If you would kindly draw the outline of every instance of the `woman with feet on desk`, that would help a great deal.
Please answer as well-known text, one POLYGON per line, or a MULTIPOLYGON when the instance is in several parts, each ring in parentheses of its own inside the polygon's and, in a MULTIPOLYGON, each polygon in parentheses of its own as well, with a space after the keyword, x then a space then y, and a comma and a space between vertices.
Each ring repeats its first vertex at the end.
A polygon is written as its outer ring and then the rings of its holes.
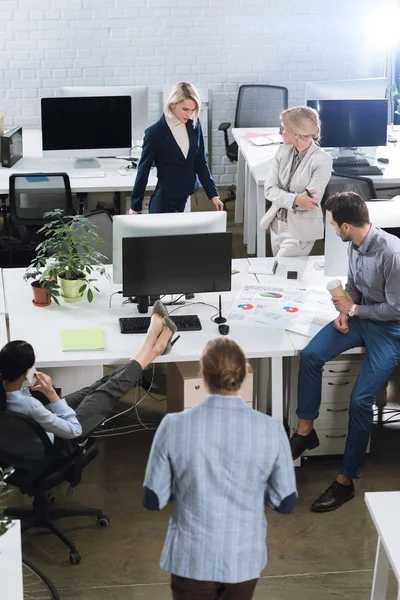
POLYGON ((270 169, 270 173, 265 182, 265 197, 273 204, 261 220, 260 225, 266 229, 270 229, 272 254, 279 257, 290 256, 304 256, 309 255, 316 240, 324 237, 323 216, 320 203, 331 175, 333 161, 330 155, 321 149, 318 144, 320 137, 320 123, 317 111, 307 106, 299 106, 281 112, 281 132, 283 143, 277 150, 270 169))
POLYGON ((217 210, 224 209, 207 164, 202 129, 198 119, 201 105, 200 97, 195 87, 190 82, 180 82, 173 87, 165 106, 164 113, 160 120, 146 129, 140 161, 132 194, 129 214, 136 215, 141 212, 144 195, 151 167, 155 163, 158 181, 150 200, 149 213, 168 213, 183 212, 189 196, 199 189, 198 179, 217 210))
MULTIPOLYGON (((55 447, 56 455, 59 451, 63 454, 73 451, 74 447, 62 442, 80 437, 86 428, 92 426, 94 417, 98 417, 99 425, 127 392, 138 383, 142 372, 155 358, 170 349, 170 340, 177 327, 173 322, 158 311, 153 313, 148 331, 142 347, 129 362, 91 385, 60 399, 53 387, 51 377, 41 372, 36 373, 36 381, 29 387, 24 387, 27 375, 34 365, 35 361, 34 350, 29 343, 22 341, 11 341, 0 350, 0 411, 5 409, 23 414, 35 420, 46 432, 55 447), (45 406, 30 393, 39 392, 47 398, 49 405, 45 406)), ((158 310, 159 302, 154 310, 158 310)))

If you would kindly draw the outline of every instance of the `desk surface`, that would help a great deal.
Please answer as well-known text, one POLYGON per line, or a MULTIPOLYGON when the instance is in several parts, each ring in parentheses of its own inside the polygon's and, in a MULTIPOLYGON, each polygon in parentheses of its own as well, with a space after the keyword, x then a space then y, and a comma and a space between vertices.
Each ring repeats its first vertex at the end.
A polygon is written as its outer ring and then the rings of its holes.
MULTIPOLYGON (((0 166, 0 194, 8 194, 9 186, 9 175, 17 173, 53 172, 68 172, 70 179, 72 192, 124 192, 132 190, 136 176, 136 169, 130 169, 126 175, 119 175, 118 170, 128 165, 128 161, 121 159, 99 159, 100 169, 105 172, 105 177, 99 178, 73 178, 74 173, 79 173, 79 169, 74 168, 75 159, 63 158, 43 158, 42 151, 41 132, 37 130, 23 131, 23 157, 13 168, 4 168, 0 166)), ((154 189, 157 182, 156 169, 151 169, 147 189, 154 189)))
MULTIPOLYGON (((295 287, 300 287, 317 286, 325 288, 328 281, 334 278, 324 276, 324 269, 317 266, 317 261, 324 257, 312 256, 306 257, 287 257, 278 259, 278 266, 275 275, 270 276, 266 275, 257 275, 257 278, 260 283, 274 284, 295 287), (298 271, 298 278, 295 280, 287 280, 287 271, 290 271, 298 271)), ((288 332, 289 337, 293 344, 296 354, 302 350, 311 339, 307 336, 291 332, 288 332)), ((346 354, 358 354, 365 351, 363 348, 355 348, 346 352, 346 354)), ((332 320, 338 315, 332 304, 332 320)), ((347 282, 344 276, 342 279, 343 285, 347 282)))
MULTIPOLYGON (((122 295, 115 295, 112 299, 112 308, 109 307, 110 294, 122 288, 102 278, 98 282, 99 292, 90 305, 84 298, 80 303, 69 304, 61 301, 60 307, 53 303, 47 308, 38 308, 33 305, 30 284, 23 280, 24 269, 4 269, 4 285, 10 325, 10 339, 22 339, 31 343, 35 349, 38 367, 55 367, 113 364, 127 359, 136 353, 144 338, 144 334, 122 335, 119 330, 119 317, 137 315, 137 305, 122 305, 122 295), (61 329, 97 327, 102 328, 105 347, 104 351, 63 352, 61 348, 61 329)), ((184 306, 173 314, 198 314, 203 327, 202 331, 183 333, 170 354, 158 358, 157 362, 184 361, 194 361, 199 359, 207 342, 219 335, 217 326, 209 318, 217 313, 218 294, 196 294, 195 300, 207 302, 214 306, 206 306, 199 304, 184 306)), ((230 336, 242 346, 248 358, 278 357, 291 356, 295 353, 287 332, 258 327, 252 328, 230 325, 230 336)), ((232 266, 241 272, 232 276, 232 291, 222 293, 223 313, 227 314, 232 301, 244 282, 255 282, 255 276, 248 274, 248 259, 233 260, 232 266)))
POLYGON ((395 491, 391 492, 370 492, 365 494, 365 501, 389 560, 398 580, 400 579, 400 521, 398 518, 398 510, 400 503, 400 492, 395 491))
MULTIPOLYGON (((274 156, 279 145, 259 146, 254 146, 246 135, 247 132, 256 133, 278 133, 278 128, 270 128, 232 128, 232 134, 240 149, 243 154, 251 172, 258 185, 263 185, 268 171, 268 167, 271 160, 274 156)), ((362 148, 365 152, 365 156, 369 161, 371 165, 377 166, 383 170, 383 175, 373 176, 368 177, 373 180, 375 185, 383 187, 400 184, 400 147, 398 143, 394 144, 391 143, 386 146, 376 148, 362 148), (389 158, 389 164, 385 165, 378 162, 372 157, 376 150, 376 158, 389 158)), ((363 159, 363 154, 359 156, 363 159)))
POLYGON ((6 312, 5 299, 3 277, 2 270, 0 268, 0 315, 5 315, 7 311, 6 312))
POLYGON ((11 600, 23 600, 24 596, 23 587, 22 557, 21 552, 21 534, 20 521, 14 521, 13 526, 8 530, 6 534, 0 537, 0 577, 2 593, 2 597, 11 600))

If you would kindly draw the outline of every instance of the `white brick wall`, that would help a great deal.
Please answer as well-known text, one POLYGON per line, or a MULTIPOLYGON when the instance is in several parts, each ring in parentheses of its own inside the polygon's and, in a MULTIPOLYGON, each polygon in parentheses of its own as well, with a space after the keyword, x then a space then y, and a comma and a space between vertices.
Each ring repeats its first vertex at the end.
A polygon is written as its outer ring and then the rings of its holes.
POLYGON ((201 87, 210 86, 213 93, 213 172, 220 183, 231 183, 235 169, 225 158, 222 135, 217 129, 220 121, 233 121, 238 86, 243 83, 269 83, 289 87, 289 105, 303 103, 304 85, 307 80, 365 77, 371 74, 363 25, 369 9, 375 4, 375 0, 207 0, 0 0, 0 114, 4 113, 6 126, 20 125, 28 127, 39 127, 39 97, 52 95, 62 85, 112 85, 141 84, 148 85, 150 90, 149 122, 153 122, 159 117, 159 90, 163 85, 186 79, 201 87))

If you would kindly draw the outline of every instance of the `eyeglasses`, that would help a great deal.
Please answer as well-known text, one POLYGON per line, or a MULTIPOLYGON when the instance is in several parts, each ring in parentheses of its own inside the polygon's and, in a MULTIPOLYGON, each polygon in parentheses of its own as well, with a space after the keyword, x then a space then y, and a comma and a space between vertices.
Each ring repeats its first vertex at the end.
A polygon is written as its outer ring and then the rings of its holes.
POLYGON ((284 127, 281 125, 279 128, 279 133, 281 136, 284 130, 284 127))

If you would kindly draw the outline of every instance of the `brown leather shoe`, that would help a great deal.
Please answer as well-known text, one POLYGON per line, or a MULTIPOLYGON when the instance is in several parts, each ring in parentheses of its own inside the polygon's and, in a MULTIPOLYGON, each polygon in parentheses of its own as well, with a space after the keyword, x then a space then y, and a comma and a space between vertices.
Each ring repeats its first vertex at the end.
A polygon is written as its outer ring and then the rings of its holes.
POLYGON ((338 508, 355 496, 354 484, 352 481, 350 485, 345 485, 341 484, 335 480, 329 487, 312 505, 311 509, 315 512, 326 512, 334 510, 338 508))
POLYGON ((295 460, 301 456, 305 450, 311 450, 319 446, 320 444, 318 437, 314 429, 312 429, 310 433, 306 436, 295 433, 291 436, 290 443, 293 460, 295 460))

